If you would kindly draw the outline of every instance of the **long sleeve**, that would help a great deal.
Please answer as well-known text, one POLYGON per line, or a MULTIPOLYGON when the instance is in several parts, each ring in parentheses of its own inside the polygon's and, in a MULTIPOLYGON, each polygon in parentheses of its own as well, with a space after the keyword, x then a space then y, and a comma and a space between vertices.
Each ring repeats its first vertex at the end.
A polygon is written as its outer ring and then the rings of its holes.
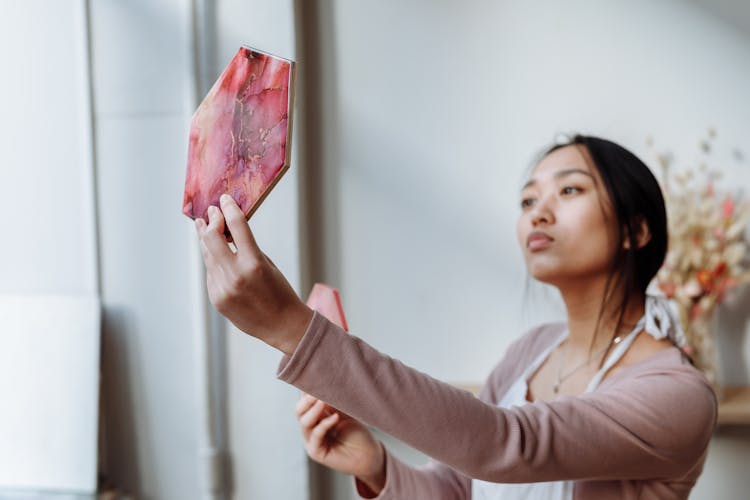
MULTIPOLYGON (((434 460, 422 466, 414 467, 403 463, 386 449, 386 483, 380 494, 375 495, 363 484, 353 477, 355 491, 364 499, 384 500, 415 499, 448 500, 470 500, 472 492, 471 479, 448 466, 434 460)), ((510 345, 504 357, 497 365, 483 385, 479 395, 480 399, 495 406, 508 387, 504 380, 515 380, 521 367, 516 361, 522 354, 519 349, 521 342, 517 340, 510 345)))
MULTIPOLYGON (((364 499, 382 500, 415 499, 428 498, 432 500, 470 500, 472 492, 471 479, 448 466, 434 460, 422 466, 414 467, 403 463, 386 449, 386 482, 382 491, 377 496, 356 479, 352 478, 356 492, 364 499)), ((516 361, 521 354, 518 349, 520 342, 517 340, 511 344, 502 360, 498 363, 482 387, 479 396, 485 402, 495 405, 507 388, 504 380, 514 380, 518 375, 519 366, 516 361)))
POLYGON ((443 500, 469 500, 471 495, 471 479, 440 463, 433 461, 421 467, 412 467, 402 462, 386 449, 386 482, 382 491, 376 496, 369 495, 369 490, 355 479, 355 487, 362 498, 380 500, 420 499, 443 500))
MULTIPOLYGON (((436 380, 376 350, 360 339, 345 332, 316 313, 295 353, 281 361, 278 377, 412 446, 464 476, 497 482, 526 482, 571 479, 646 479, 679 478, 689 473, 703 456, 715 422, 716 402, 710 387, 692 367, 683 365, 676 350, 663 351, 606 379, 595 393, 504 409, 476 398, 472 394, 436 380)), ((403 469, 393 466, 397 478, 403 469)))

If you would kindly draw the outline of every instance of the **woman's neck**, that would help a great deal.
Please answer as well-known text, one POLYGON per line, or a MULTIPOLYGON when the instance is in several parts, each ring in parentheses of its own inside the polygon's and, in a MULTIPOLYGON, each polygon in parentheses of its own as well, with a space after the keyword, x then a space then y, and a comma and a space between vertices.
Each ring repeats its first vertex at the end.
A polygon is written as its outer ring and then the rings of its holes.
MULTIPOLYGON (((590 283, 585 286, 570 286, 560 289, 567 312, 567 322, 569 333, 567 342, 571 348, 588 350, 603 347, 612 341, 617 321, 620 315, 620 308, 622 300, 622 292, 610 293, 602 311, 602 305, 606 287, 606 280, 593 285, 590 283)), ((628 302, 626 311, 622 318, 622 328, 632 328, 644 313, 645 307, 645 297, 640 293, 634 293, 628 302)))

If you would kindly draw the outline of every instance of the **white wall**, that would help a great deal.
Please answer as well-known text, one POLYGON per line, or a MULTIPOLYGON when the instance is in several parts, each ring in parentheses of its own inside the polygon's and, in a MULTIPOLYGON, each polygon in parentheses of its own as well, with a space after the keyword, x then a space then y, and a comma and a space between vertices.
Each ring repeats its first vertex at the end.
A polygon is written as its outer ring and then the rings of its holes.
MULTIPOLYGON (((89 1, 93 75, 87 75, 85 1, 64 1, 4 2, 0 25, 4 70, 0 84, 5 100, 0 139, 4 156, 0 194, 6 205, 0 252, 0 292, 70 293, 96 296, 100 292, 96 249, 100 249, 101 294, 103 302, 102 360, 102 470, 108 484, 142 499, 197 498, 202 490, 200 465, 202 420, 196 332, 196 269, 190 255, 196 242, 191 222, 181 214, 189 120, 195 105, 190 0, 175 0, 122 2, 110 0, 89 1), (94 124, 92 145, 89 85, 93 88, 94 124)), ((234 463, 234 498, 273 498, 297 500, 307 495, 307 466, 292 413, 297 392, 273 379, 279 355, 233 330, 228 343, 229 426, 230 454, 234 463)), ((293 58, 295 41, 292 2, 258 1, 250 2, 219 2, 217 74, 242 42, 293 58)), ((296 160, 290 171, 252 219, 257 239, 299 288, 296 160)))
POLYGON ((195 383, 194 346, 189 245, 194 244, 191 224, 181 213, 185 166, 188 109, 186 95, 192 85, 188 0, 122 2, 105 0, 91 3, 91 36, 100 232, 102 291, 104 319, 102 346, 104 431, 103 472, 115 487, 140 499, 188 498, 198 493, 198 410, 195 383))
MULTIPOLYGON (((194 282, 197 269, 190 257, 195 240, 192 222, 181 213, 189 121, 193 111, 192 37, 189 0, 123 2, 103 0, 92 3, 92 15, 98 175, 101 222, 103 294, 105 306, 104 350, 106 430, 106 470, 117 487, 145 499, 199 498, 204 488, 201 469, 203 404, 199 391, 196 326, 194 282)), ((272 498, 298 500, 307 494, 307 467, 292 412, 297 393, 273 378, 280 355, 237 331, 229 331, 227 346, 229 453, 232 463, 234 499, 272 498)), ((220 72, 240 45, 247 42, 276 53, 293 56, 294 40, 291 2, 257 1, 253 2, 218 2, 218 46, 216 75, 220 72)), ((296 163, 252 219, 257 240, 298 287, 298 265, 296 163)))
POLYGON ((85 1, 79 0, 52 3, 38 0, 23 2, 2 2, 0 20, 0 60, 2 64, 0 90, 3 100, 0 124, 0 196, 4 209, 0 229, 0 382, 0 450, 0 496, 6 499, 43 490, 71 496, 93 492, 96 484, 96 428, 98 395, 99 315, 91 144, 92 139, 88 77, 85 1))
MULTIPOLYGON (((691 4, 678 1, 466 2, 398 1, 356 2, 333 0, 321 3, 321 15, 331 19, 332 32, 326 35, 325 64, 332 66, 323 79, 326 116, 335 139, 327 143, 328 175, 326 198, 336 203, 328 212, 326 240, 330 246, 328 267, 341 291, 352 331, 386 352, 443 380, 459 382, 482 381, 509 343, 525 329, 543 319, 560 316, 560 310, 539 291, 524 300, 525 270, 513 235, 521 180, 534 154, 551 141, 557 131, 579 131, 614 139, 654 164, 644 140, 652 134, 659 149, 674 149, 678 161, 689 163, 709 125, 718 128, 717 165, 727 170, 727 185, 750 187, 744 166, 730 159, 733 147, 747 148, 750 137, 749 65, 750 36, 691 4)), ((750 433, 744 428, 728 438, 719 433, 695 498, 707 498, 720 484, 728 499, 749 488, 748 477, 719 465, 739 456, 750 457, 750 433)), ((749 351, 746 315, 731 332, 747 365, 749 351)), ((734 371, 734 382, 748 383, 746 373, 734 371)), ((338 490, 349 490, 344 478, 338 490)))
POLYGON ((19 293, 97 294, 97 284, 93 197, 91 173, 91 126, 88 113, 89 107, 84 11, 83 2, 72 0, 50 3, 43 0, 26 2, 3 2, 0 20, 0 41, 3 69, 0 85, 4 105, 0 122, 0 147, 4 154, 0 167, 0 194, 5 210, 0 226, 3 244, 0 250, 0 292, 19 293))

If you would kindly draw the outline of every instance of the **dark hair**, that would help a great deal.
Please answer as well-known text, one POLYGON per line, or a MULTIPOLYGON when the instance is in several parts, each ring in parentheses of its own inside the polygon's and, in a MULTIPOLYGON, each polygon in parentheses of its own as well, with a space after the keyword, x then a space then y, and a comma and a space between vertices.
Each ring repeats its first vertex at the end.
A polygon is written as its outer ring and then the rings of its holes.
POLYGON ((668 241, 667 218, 664 199, 658 182, 647 166, 634 154, 618 144, 601 138, 578 134, 550 147, 542 154, 542 158, 563 147, 574 145, 584 146, 588 152, 607 192, 618 227, 617 248, 622 249, 613 260, 603 296, 597 326, 597 330, 608 301, 617 299, 612 294, 622 290, 613 339, 618 334, 623 325, 624 314, 635 291, 645 295, 647 287, 664 262, 668 241), (639 249, 637 240, 643 221, 648 227, 651 237, 646 244, 639 249), (628 248, 622 248, 626 241, 630 242, 628 248))

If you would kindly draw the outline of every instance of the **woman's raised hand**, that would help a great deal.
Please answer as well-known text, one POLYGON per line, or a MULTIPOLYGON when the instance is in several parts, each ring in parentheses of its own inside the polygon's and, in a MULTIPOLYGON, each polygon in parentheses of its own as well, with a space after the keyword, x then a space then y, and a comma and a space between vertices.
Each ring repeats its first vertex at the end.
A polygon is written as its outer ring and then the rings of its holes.
POLYGON ((303 394, 297 404, 295 410, 298 418, 308 455, 316 462, 344 473, 356 476, 376 494, 383 489, 385 481, 385 455, 382 445, 362 423, 308 394, 303 394))
POLYGON ((221 209, 213 206, 208 209, 209 225, 200 217, 195 221, 203 258, 207 272, 207 284, 209 299, 217 310, 241 330, 288 354, 293 353, 314 313, 299 298, 283 275, 265 254, 260 250, 248 225, 244 214, 230 195, 221 196, 221 209), (232 250, 224 234, 226 223, 237 251, 232 250))
MULTIPOLYGON (((220 199, 221 209, 213 206, 208 209, 209 224, 200 218, 195 221, 203 259, 206 267, 208 296, 215 308, 241 330, 288 354, 293 354, 314 313, 302 302, 279 270, 259 248, 247 223, 244 213, 230 196, 224 195, 220 199), (231 248, 225 236, 225 224, 237 250, 231 248)), ((382 490, 385 480, 385 454, 382 446, 365 426, 347 415, 308 395, 303 395, 296 408, 307 452, 312 459, 322 464, 357 477, 376 493, 382 490)))

